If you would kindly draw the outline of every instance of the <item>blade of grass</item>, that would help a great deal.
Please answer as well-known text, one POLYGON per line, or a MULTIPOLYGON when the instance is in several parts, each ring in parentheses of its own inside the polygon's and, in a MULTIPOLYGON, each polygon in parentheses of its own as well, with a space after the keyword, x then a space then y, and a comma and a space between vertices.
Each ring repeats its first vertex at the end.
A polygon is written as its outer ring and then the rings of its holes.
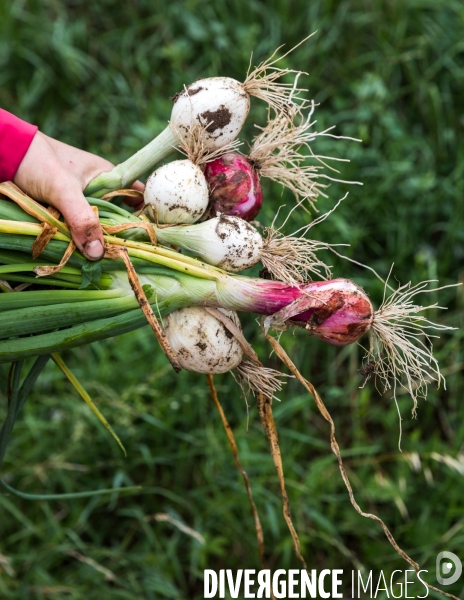
POLYGON ((7 391, 8 404, 7 415, 0 431, 0 466, 2 464, 6 449, 16 418, 18 405, 20 385, 20 377, 24 362, 22 360, 12 363, 8 376, 7 391))
POLYGON ((118 493, 118 494, 125 493, 135 493, 143 490, 142 486, 134 486, 118 488, 112 488, 97 490, 71 493, 51 494, 31 494, 22 492, 11 487, 4 481, 0 478, 0 485, 4 487, 8 492, 20 498, 28 500, 41 501, 63 500, 70 499, 86 498, 111 494, 118 493))
POLYGON ((16 420, 33 386, 48 360, 50 356, 42 356, 37 359, 31 368, 20 388, 20 377, 24 362, 23 361, 13 362, 8 375, 7 392, 8 402, 7 415, 0 431, 0 467, 2 465, 8 442, 16 420))
POLYGON ((127 453, 121 441, 108 422, 98 409, 88 393, 75 376, 65 364, 61 357, 55 353, 51 354, 52 359, 60 369, 82 398, 104 426, 110 433, 122 450, 126 457, 127 453))
POLYGON ((22 385, 19 392, 19 400, 17 408, 15 415, 15 419, 17 418, 34 386, 36 382, 38 377, 44 368, 50 358, 50 355, 45 355, 38 357, 31 368, 22 385))

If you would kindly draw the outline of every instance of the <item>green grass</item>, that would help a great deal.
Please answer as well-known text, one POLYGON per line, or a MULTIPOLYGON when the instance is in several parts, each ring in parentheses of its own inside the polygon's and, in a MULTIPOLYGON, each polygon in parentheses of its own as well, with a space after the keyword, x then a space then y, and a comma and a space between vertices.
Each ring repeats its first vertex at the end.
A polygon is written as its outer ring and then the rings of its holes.
MULTIPOLYGON (((0 4, 0 106, 38 124, 45 133, 119 162, 163 129, 170 113, 170 96, 198 77, 221 74, 243 79, 252 50, 257 63, 283 42, 289 47, 317 28, 318 34, 282 63, 309 71, 306 84, 317 103, 318 128, 336 125, 338 133, 362 138, 363 144, 327 139, 317 149, 352 160, 341 169, 344 178, 363 182, 365 186, 332 185, 329 199, 319 201, 323 212, 349 190, 347 201, 312 234, 331 243, 351 243, 346 252, 386 276, 393 261, 395 277, 402 283, 437 277, 442 284, 464 281, 463 172, 463 4, 457 0, 435 1, 232 0, 171 2, 96 0, 14 0, 0 4)), ((49 362, 15 427, 2 472, 8 484, 30 493, 60 493, 135 484, 145 488, 140 495, 36 503, 0 493, 0 599, 203 598, 203 568, 259 568, 253 522, 245 492, 203 377, 188 373, 173 374, 147 327, 141 330, 63 356, 117 432, 128 452, 127 459, 54 365, 49 362), (153 515, 166 512, 203 535, 204 545, 153 515)), ((398 398, 403 417, 403 454, 398 451, 398 415, 389 395, 378 395, 371 381, 361 390, 359 347, 331 348, 299 332, 282 337, 285 348, 304 374, 313 381, 331 411, 358 501, 364 509, 379 514, 393 531, 399 544, 429 572, 428 581, 435 584, 435 557, 442 549, 464 555, 464 512, 462 335, 459 331, 437 339, 436 352, 447 378, 447 390, 431 388, 427 402, 421 402, 417 420, 410 417, 411 401, 406 395, 398 398)), ((359 517, 351 506, 328 443, 328 428, 309 397, 295 381, 289 381, 275 408, 293 517, 309 567, 394 571, 407 569, 376 524, 359 517)), ((252 398, 248 432, 245 403, 230 376, 217 377, 218 391, 235 433, 243 464, 248 473, 265 532, 266 556, 272 568, 299 568, 282 515, 277 479, 252 398)), ((447 310, 432 317, 457 328, 463 323, 463 293, 458 287, 436 295, 447 310)), ((364 285, 377 305, 383 288, 369 272, 337 259, 334 271, 364 285)), ((262 221, 268 225, 278 205, 294 201, 278 187, 265 182, 266 206, 262 221)), ((276 366, 252 318, 244 318, 245 333, 269 366, 276 366)), ((256 100, 243 137, 253 136, 253 123, 264 124, 266 110, 256 100)), ((306 220, 300 211, 285 228, 290 233, 306 220)), ((464 579, 446 590, 463 596, 464 579)), ((7 403, 3 384, 0 419, 7 403)))

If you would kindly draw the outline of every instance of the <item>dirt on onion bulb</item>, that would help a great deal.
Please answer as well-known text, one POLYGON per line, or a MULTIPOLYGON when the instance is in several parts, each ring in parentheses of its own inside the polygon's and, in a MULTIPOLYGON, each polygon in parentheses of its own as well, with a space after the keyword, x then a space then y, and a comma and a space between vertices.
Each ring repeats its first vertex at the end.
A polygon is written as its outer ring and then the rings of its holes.
POLYGON ((188 307, 173 311, 165 319, 165 333, 173 349, 177 354, 179 363, 184 369, 198 373, 211 374, 220 374, 235 370, 234 377, 245 393, 249 390, 252 394, 259 392, 271 398, 274 394, 282 389, 282 374, 276 370, 264 367, 261 363, 256 361, 256 354, 243 336, 240 321, 236 312, 223 309, 215 309, 212 314, 206 309, 202 307, 188 307), (251 353, 253 360, 249 360, 244 357, 245 352, 251 353))
POLYGON ((259 64, 253 71, 247 73, 247 77, 243 83, 228 77, 215 77, 200 79, 173 97, 174 105, 171 115, 171 122, 182 138, 184 133, 196 123, 201 123, 205 128, 208 135, 207 149, 214 149, 222 147, 237 137, 248 115, 250 104, 250 95, 262 99, 279 115, 297 112, 307 102, 298 98, 299 92, 308 91, 296 87, 296 83, 302 72, 289 69, 279 69, 274 65, 291 52, 294 48, 278 59, 274 58, 277 51, 268 59, 259 64), (295 84, 278 82, 285 74, 296 74, 295 84))
MULTIPOLYGON (((177 353, 179 362, 184 369, 200 373, 211 374, 225 373, 238 366, 242 362, 243 354, 241 346, 237 340, 221 322, 201 307, 189 307, 174 311, 167 316, 164 321, 166 335, 173 349, 177 353)), ((228 317, 240 328, 240 322, 237 314, 233 311, 219 309, 228 317)))
POLYGON ((240 132, 248 115, 250 104, 249 95, 238 81, 225 77, 214 77, 205 79, 201 79, 187 87, 175 96, 170 121, 182 140, 184 136, 194 124, 198 123, 202 124, 206 132, 207 149, 216 149, 234 140, 240 132))
POLYGON ((165 228, 156 230, 158 240, 162 243, 181 247, 190 251, 206 262, 232 272, 241 271, 250 267, 260 261, 264 243, 262 237, 254 227, 241 218, 221 215, 220 216, 198 224, 165 228))

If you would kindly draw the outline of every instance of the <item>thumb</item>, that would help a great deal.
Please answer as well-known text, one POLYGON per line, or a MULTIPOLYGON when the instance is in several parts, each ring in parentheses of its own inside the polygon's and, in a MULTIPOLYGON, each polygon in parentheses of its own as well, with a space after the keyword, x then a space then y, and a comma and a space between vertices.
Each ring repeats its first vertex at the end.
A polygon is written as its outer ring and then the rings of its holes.
POLYGON ((71 197, 62 196, 57 200, 52 203, 62 214, 70 229, 72 237, 77 247, 88 260, 95 261, 103 257, 104 251, 104 246, 103 233, 98 218, 82 193, 78 192, 71 197))

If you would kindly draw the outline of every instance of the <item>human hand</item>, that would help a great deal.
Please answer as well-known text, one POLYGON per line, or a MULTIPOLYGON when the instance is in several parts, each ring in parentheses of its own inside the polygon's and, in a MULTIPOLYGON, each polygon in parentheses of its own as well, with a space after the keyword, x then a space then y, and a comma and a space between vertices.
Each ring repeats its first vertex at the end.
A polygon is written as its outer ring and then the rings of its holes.
MULTIPOLYGON (((16 173, 14 183, 36 200, 45 201, 60 211, 69 227, 75 244, 87 259, 94 261, 102 258, 104 251, 103 235, 98 218, 82 192, 91 180, 101 173, 113 169, 113 164, 102 158, 55 140, 38 131, 35 136, 16 173)), ((138 208, 140 203, 137 199, 128 198, 126 203, 138 208)), ((143 192, 144 185, 138 181, 130 187, 143 192)))

